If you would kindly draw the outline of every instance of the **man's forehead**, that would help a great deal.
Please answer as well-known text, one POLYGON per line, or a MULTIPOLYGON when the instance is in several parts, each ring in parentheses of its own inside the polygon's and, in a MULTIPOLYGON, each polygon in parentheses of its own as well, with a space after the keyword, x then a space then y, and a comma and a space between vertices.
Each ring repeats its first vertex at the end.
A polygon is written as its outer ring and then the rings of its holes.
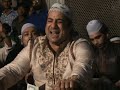
POLYGON ((66 16, 64 14, 58 11, 53 11, 49 13, 48 12, 48 17, 55 18, 64 18, 66 16))
POLYGON ((63 14, 68 18, 71 20, 72 16, 71 11, 65 4, 56 3, 54 4, 53 4, 49 10, 49 12, 48 13, 57 11, 62 13, 63 14))
POLYGON ((89 35, 90 39, 91 37, 92 39, 102 35, 102 33, 98 32, 93 32, 89 35))
POLYGON ((50 12, 49 11, 48 15, 53 15, 51 14, 56 15, 63 15, 61 16, 65 15, 59 11, 55 10, 50 12))
POLYGON ((54 21, 62 21, 63 23, 68 23, 69 22, 68 18, 62 13, 58 11, 56 13, 55 11, 52 11, 48 13, 48 20, 54 20, 54 21), (57 13, 58 12, 58 13, 57 13))

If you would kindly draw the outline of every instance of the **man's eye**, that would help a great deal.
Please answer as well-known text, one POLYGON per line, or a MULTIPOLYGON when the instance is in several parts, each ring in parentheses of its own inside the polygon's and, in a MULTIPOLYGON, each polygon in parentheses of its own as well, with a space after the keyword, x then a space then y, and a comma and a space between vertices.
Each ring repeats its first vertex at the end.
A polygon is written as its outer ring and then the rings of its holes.
POLYGON ((97 36, 96 39, 98 39, 102 36, 100 35, 101 36, 97 36))
POLYGON ((58 21, 58 23, 64 23, 62 21, 58 21))
POLYGON ((92 41, 94 41, 94 39, 89 39, 92 41))
POLYGON ((30 34, 25 33, 22 35, 27 36, 30 34))
POLYGON ((57 23, 63 23, 63 20, 57 20, 57 23))
POLYGON ((52 22, 52 20, 47 20, 47 22, 52 22))
POLYGON ((37 35, 37 32, 33 32, 32 35, 37 35))

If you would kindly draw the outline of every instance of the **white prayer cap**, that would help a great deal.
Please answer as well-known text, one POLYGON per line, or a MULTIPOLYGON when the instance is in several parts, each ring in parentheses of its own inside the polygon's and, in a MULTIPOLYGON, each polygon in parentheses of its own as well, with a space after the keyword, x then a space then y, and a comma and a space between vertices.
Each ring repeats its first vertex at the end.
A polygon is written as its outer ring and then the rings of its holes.
POLYGON ((86 27, 88 34, 89 35, 91 35, 93 33, 100 32, 98 31, 102 28, 103 24, 103 23, 98 20, 92 20, 89 22, 88 23, 86 27))
POLYGON ((111 42, 120 40, 120 37, 114 37, 110 39, 111 42))
POLYGON ((49 12, 54 11, 58 11, 62 13, 71 20, 72 18, 72 14, 69 8, 64 4, 58 3, 56 3, 52 5, 49 11, 49 12))
POLYGON ((30 23, 27 23, 23 25, 21 31, 21 33, 22 35, 26 28, 27 28, 31 27, 36 28, 34 24, 30 23))

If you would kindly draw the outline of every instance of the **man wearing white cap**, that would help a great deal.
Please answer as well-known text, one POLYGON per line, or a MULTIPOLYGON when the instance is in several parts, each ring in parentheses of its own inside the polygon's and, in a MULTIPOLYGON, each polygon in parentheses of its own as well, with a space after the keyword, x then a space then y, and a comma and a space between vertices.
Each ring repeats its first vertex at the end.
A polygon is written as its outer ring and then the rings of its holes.
POLYGON ((93 69, 95 73, 95 78, 98 78, 93 81, 97 80, 96 81, 94 84, 97 88, 94 90, 119 90, 120 88, 120 70, 119 72, 120 68, 120 45, 116 45, 116 44, 110 42, 108 38, 108 29, 105 24, 98 20, 92 20, 87 24, 86 28, 90 39, 92 43, 95 50, 95 60, 93 65, 93 69))
POLYGON ((114 36, 111 38, 110 39, 111 42, 120 44, 120 36, 114 36))
POLYGON ((21 36, 20 34, 21 41, 24 47, 27 46, 27 45, 29 41, 30 40, 34 41, 40 34, 39 30, 38 30, 34 24, 30 23, 27 23, 23 25, 21 31, 21 36))
POLYGON ((66 5, 58 3, 55 3, 50 9, 48 13, 47 23, 46 26, 45 31, 46 35, 38 37, 34 43, 34 45, 32 49, 30 49, 30 43, 21 51, 13 62, 1 69, 0 70, 0 87, 8 88, 14 84, 18 81, 29 72, 30 70, 33 75, 34 81, 36 87, 28 84, 28 89, 30 90, 34 88, 34 90, 38 90, 39 89, 37 88, 42 86, 46 88, 40 90, 81 90, 80 88, 87 90, 86 88, 88 87, 90 89, 89 85, 91 80, 92 75, 91 74, 91 63, 94 59, 91 45, 89 44, 87 40, 81 38, 76 40, 74 40, 72 34, 73 30, 72 25, 71 12, 69 8, 66 5))

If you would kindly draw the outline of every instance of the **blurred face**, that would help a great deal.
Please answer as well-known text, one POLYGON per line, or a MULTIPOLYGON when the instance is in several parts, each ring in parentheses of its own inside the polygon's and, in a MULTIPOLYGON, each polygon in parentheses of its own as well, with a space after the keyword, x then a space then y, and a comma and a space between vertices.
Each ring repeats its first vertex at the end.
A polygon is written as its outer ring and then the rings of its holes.
POLYGON ((7 1, 2 1, 2 4, 5 9, 9 9, 11 6, 11 1, 9 1, 5 0, 7 1))
POLYGON ((41 0, 32 0, 32 4, 34 9, 37 10, 39 10, 41 7, 41 0))
POLYGON ((102 48, 107 40, 107 35, 104 34, 99 32, 98 32, 91 34, 89 37, 93 45, 98 48, 102 48))
POLYGON ((61 43, 69 38, 71 28, 70 30, 70 26, 68 26, 68 22, 65 17, 61 12, 55 11, 51 11, 50 13, 49 11, 47 22, 45 31, 46 33, 46 35, 49 41, 49 43, 56 44, 61 44, 61 43))
POLYGON ((26 12, 24 7, 20 6, 17 11, 20 16, 24 15, 25 13, 26 12))
POLYGON ((27 27, 29 28, 26 28, 22 35, 22 42, 24 46, 27 46, 28 42, 28 41, 32 39, 33 40, 35 40, 38 35, 38 34, 35 29, 36 28, 31 27, 27 27))

